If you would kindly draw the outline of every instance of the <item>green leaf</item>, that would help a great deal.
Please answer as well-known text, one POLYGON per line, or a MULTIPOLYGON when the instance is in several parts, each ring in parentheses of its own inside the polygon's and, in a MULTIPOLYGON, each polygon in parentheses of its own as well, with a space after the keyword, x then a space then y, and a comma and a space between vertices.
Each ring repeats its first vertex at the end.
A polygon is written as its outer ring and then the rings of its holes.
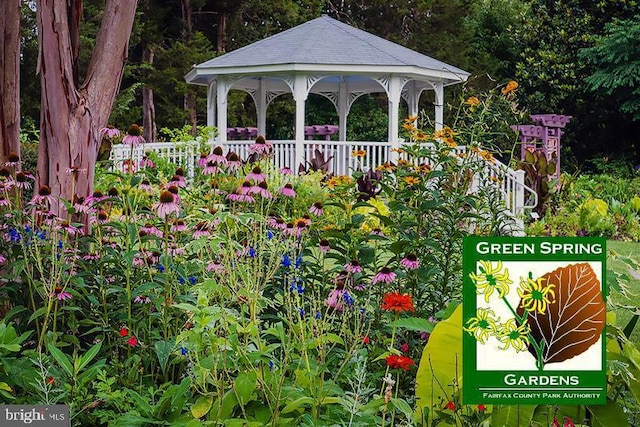
POLYGON ((491 427, 513 427, 526 426, 530 425, 537 405, 501 405, 499 406, 495 406, 491 416, 491 427))
POLYGON ((154 345, 155 352, 159 362, 162 370, 165 371, 171 353, 175 347, 175 342, 167 341, 157 341, 154 345))
POLYGON ((592 427, 608 427, 612 426, 621 427, 630 426, 627 416, 620 406, 618 406, 615 402, 608 400, 606 406, 587 405, 587 407, 592 415, 592 427))
POLYGON ((295 400, 288 404, 282 409, 281 413, 284 414, 292 412, 298 409, 303 405, 308 404, 310 405, 313 404, 313 398, 312 398, 308 396, 304 396, 295 400))
POLYGON ((91 347, 79 360, 79 362, 75 368, 75 372, 78 373, 82 371, 95 357, 101 349, 102 342, 98 342, 98 343, 91 347))
POLYGON ((256 389, 257 379, 257 375, 255 371, 249 372, 243 372, 239 374, 234 383, 237 396, 241 404, 246 404, 250 400, 251 396, 256 389))
POLYGON ((201 418, 207 414, 208 414, 212 407, 213 403, 213 396, 200 396, 192 406, 191 405, 190 411, 194 418, 201 418))
POLYGON ((397 327, 412 331, 425 332, 431 333, 434 327, 434 326, 428 319, 413 317, 406 318, 401 318, 397 320, 396 325, 397 327))
POLYGON ((73 367, 71 361, 66 354, 65 355, 62 351, 55 347, 53 343, 49 343, 47 347, 48 347, 49 352, 54 359, 58 363, 68 376, 69 378, 73 378, 73 367))
POLYGON ((397 409, 404 414, 408 421, 413 419, 413 411, 409 404, 404 400, 402 399, 392 398, 391 401, 392 405, 397 409))

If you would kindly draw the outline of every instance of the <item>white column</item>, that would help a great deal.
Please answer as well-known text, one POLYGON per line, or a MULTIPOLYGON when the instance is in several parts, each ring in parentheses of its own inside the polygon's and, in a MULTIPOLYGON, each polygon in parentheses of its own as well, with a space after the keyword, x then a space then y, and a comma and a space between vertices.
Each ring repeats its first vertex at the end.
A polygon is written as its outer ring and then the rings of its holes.
POLYGON ((218 138, 218 142, 223 146, 227 141, 227 105, 228 87, 227 82, 223 79, 219 79, 217 86, 217 116, 218 138))
MULTIPOLYGON (((392 75, 389 82, 388 101, 389 118, 388 129, 388 137, 392 150, 399 148, 399 142, 398 138, 399 128, 398 121, 399 123, 399 106, 401 95, 400 78, 392 75)), ((392 161, 397 161, 397 152, 391 151, 390 156, 392 161)))
POLYGON ((347 141, 347 119, 349 111, 349 94, 347 86, 347 82, 342 81, 339 86, 338 101, 339 128, 339 141, 347 141))
POLYGON ((213 82, 208 85, 207 90, 207 126, 216 126, 216 84, 217 83, 213 82))
POLYGON ((410 83, 411 86, 407 92, 407 99, 409 114, 409 116, 417 116, 419 112, 418 110, 419 104, 420 93, 417 89, 415 80, 410 83))
POLYGON ((295 164, 290 166, 295 172, 302 163, 304 166, 304 140, 305 110, 305 105, 307 94, 306 79, 306 75, 295 75, 294 84, 293 96, 296 104, 295 125, 295 164))
POLYGON ((267 92, 266 85, 262 77, 259 82, 258 90, 256 96, 257 120, 258 134, 266 137, 266 115, 268 106, 267 103, 267 92))
POLYGON ((443 128, 443 122, 444 100, 444 87, 442 82, 437 82, 434 87, 435 97, 435 130, 439 130, 443 128))

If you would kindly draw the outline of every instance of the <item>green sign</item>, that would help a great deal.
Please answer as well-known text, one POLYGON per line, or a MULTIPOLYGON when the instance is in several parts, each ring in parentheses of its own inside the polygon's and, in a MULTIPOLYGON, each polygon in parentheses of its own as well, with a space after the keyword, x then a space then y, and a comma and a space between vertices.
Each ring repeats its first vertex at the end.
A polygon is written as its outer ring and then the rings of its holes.
POLYGON ((606 404, 605 327, 606 323, 605 286, 606 241, 601 238, 558 238, 468 237, 464 242, 463 277, 463 404, 606 404))

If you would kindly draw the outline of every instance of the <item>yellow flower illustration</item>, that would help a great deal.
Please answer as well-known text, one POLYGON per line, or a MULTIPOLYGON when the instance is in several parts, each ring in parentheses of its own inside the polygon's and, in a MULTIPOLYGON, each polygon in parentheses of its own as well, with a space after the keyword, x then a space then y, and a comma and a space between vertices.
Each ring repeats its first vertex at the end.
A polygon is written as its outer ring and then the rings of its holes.
POLYGON ((553 289, 556 285, 548 283, 546 287, 542 284, 546 279, 541 277, 536 280, 529 278, 521 278, 520 286, 517 290, 518 295, 520 296, 522 305, 527 311, 532 312, 536 311, 541 314, 546 313, 547 305, 552 303, 555 299, 555 294, 553 289))
POLYGON ((505 268, 502 272, 503 267, 502 262, 498 261, 496 266, 494 267, 490 261, 480 261, 480 274, 470 273, 470 277, 476 285, 478 295, 484 294, 485 302, 489 303, 489 298, 493 293, 495 289, 498 293, 498 297, 501 298, 508 294, 509 290, 509 285, 513 283, 513 281, 509 279, 508 269, 505 268))
POLYGON ((488 338, 490 333, 495 333, 497 330, 496 324, 499 320, 499 318, 495 318, 494 310, 482 308, 478 308, 476 314, 478 315, 467 320, 468 326, 463 329, 473 335, 476 340, 483 344, 485 343, 488 338))
POLYGON ((528 336, 530 332, 530 328, 528 324, 524 324, 519 326, 513 317, 501 325, 497 335, 497 339, 504 344, 504 347, 500 347, 501 350, 507 350, 509 346, 513 347, 517 352, 526 351, 530 343, 528 336))

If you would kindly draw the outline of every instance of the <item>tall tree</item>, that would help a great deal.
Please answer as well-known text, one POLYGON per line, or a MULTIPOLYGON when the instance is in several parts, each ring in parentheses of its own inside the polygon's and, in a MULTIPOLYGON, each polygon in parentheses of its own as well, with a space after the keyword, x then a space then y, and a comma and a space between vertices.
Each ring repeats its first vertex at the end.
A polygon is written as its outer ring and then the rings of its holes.
POLYGON ((19 134, 20 122, 20 105, 19 101, 20 77, 20 22, 21 0, 3 0, 0 4, 0 164, 4 164, 7 160, 10 153, 20 154, 19 134))
MULTIPOLYGON (((41 81, 41 138, 39 146, 37 180, 39 186, 48 185, 54 195, 71 201, 75 195, 84 197, 92 193, 96 158, 100 144, 98 132, 107 122, 121 79, 137 4, 137 0, 107 0, 101 25, 83 81, 79 81, 78 68, 80 19, 82 15, 82 0, 39 0, 37 6, 38 35, 40 47, 39 70, 41 81)), ((54 213, 61 213, 61 207, 54 208, 54 213)))

